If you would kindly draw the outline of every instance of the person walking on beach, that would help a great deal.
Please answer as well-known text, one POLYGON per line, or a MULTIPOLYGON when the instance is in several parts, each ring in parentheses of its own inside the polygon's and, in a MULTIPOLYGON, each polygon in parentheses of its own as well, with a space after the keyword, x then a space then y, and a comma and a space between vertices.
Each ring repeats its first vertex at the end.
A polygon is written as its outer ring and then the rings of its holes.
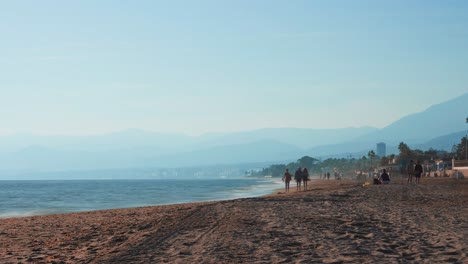
POLYGON ((420 179, 422 175, 423 171, 423 168, 421 164, 420 165, 420 161, 417 161, 417 163, 415 167, 414 168, 414 172, 416 184, 419 184, 420 183, 420 179))
POLYGON ((285 183, 285 192, 289 192, 290 182, 292 178, 292 176, 289 172, 287 168, 284 174, 282 179, 285 183))
POLYGON ((307 190, 307 186, 309 179, 309 174, 307 168, 303 168, 302 173, 302 177, 304 188, 304 190, 307 190))
POLYGON ((301 186, 302 176, 301 168, 298 168, 295 173, 294 178, 297 184, 297 191, 300 191, 301 190, 301 186))
POLYGON ((414 174, 414 164, 413 160, 410 160, 409 164, 407 166, 407 174, 408 178, 407 182, 408 184, 412 183, 412 179, 414 174))

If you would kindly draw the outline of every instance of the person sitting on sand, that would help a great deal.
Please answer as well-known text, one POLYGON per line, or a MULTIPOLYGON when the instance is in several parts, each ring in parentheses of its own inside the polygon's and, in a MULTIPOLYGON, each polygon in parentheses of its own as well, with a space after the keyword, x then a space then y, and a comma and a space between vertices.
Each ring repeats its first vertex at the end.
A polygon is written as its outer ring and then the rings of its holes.
POLYGON ((412 183, 412 178, 414 174, 414 164, 413 160, 410 160, 409 164, 407 166, 407 173, 408 179, 407 184, 412 183))
POLYGON ((304 189, 305 190, 307 190, 307 184, 309 180, 309 174, 307 168, 303 168, 302 173, 302 178, 304 189))
POLYGON ((297 191, 300 191, 301 190, 301 186, 302 176, 301 168, 298 168, 295 173, 294 177, 297 184, 297 191))
POLYGON ((289 172, 287 168, 286 169, 286 170, 284 174, 282 179, 285 183, 285 192, 289 192, 290 182, 292 178, 292 176, 289 172))
POLYGON ((390 182, 390 178, 387 172, 386 173, 386 169, 383 169, 383 171, 379 179, 383 184, 389 184, 390 182))
POLYGON ((374 176, 373 180, 373 184, 376 185, 382 184, 382 181, 378 178, 374 176))
POLYGON ((414 168, 414 172, 416 183, 417 184, 421 183, 420 182, 420 179, 423 172, 423 168, 421 164, 420 165, 420 161, 417 161, 417 163, 415 167, 414 168))

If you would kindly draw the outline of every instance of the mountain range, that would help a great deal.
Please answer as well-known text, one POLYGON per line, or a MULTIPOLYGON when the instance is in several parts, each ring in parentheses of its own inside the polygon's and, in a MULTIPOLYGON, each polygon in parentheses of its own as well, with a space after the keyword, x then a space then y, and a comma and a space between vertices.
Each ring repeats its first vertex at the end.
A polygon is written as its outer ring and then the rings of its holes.
POLYGON ((130 129, 109 134, 90 136, 37 136, 24 134, 0 137, 0 173, 42 171, 84 170, 131 168, 155 168, 207 166, 225 164, 283 162, 293 161, 305 155, 322 158, 366 154, 370 149, 375 150, 376 142, 385 142, 389 153, 395 150, 399 142, 404 142, 413 147, 424 149, 432 148, 450 150, 453 144, 458 144, 462 136, 468 133, 468 124, 464 122, 468 114, 468 93, 449 101, 432 106, 422 112, 409 115, 381 129, 370 127, 332 129, 288 128, 267 128, 250 131, 227 133, 208 134, 200 136, 189 136, 181 134, 166 134, 150 132, 137 129, 130 129))

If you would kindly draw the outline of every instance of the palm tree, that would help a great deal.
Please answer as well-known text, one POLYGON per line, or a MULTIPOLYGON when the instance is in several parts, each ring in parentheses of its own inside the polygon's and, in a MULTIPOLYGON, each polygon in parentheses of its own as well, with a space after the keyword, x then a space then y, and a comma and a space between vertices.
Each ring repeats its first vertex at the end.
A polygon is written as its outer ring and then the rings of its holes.
POLYGON ((413 154, 411 149, 408 146, 408 145, 402 142, 401 142, 398 147, 399 151, 400 151, 399 155, 399 159, 400 158, 404 160, 408 160, 411 159, 413 154))
POLYGON ((373 159, 376 155, 374 151, 372 150, 370 150, 367 155, 369 157, 371 165, 372 167, 373 159))

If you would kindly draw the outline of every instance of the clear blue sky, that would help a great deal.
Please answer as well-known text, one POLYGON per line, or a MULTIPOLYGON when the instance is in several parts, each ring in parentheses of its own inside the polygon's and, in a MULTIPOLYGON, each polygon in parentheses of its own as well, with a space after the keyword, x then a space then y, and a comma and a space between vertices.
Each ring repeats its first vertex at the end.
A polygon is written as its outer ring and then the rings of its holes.
POLYGON ((24 133, 45 134, 87 134, 102 133, 131 128, 139 128, 152 131, 198 134, 217 131, 237 131, 268 127, 291 127, 332 128, 368 125, 382 127, 408 114, 421 111, 433 104, 442 102, 468 92, 468 1, 393 1, 298 1, 250 0, 214 1, 25 1, 0 1, 0 134, 24 133))

